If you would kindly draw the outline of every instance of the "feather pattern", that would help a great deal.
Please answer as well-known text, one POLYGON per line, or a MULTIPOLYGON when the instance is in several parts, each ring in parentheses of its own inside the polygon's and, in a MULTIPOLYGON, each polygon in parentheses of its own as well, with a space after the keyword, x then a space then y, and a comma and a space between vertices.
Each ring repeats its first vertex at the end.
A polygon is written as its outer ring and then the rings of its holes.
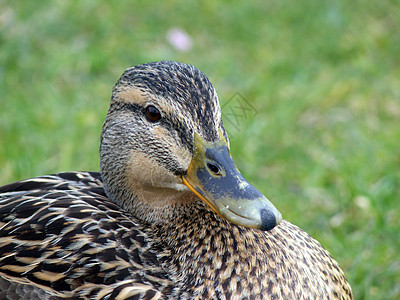
POLYGON ((100 174, 93 172, 73 172, 39 177, 7 185, 0 189, 0 273, 3 278, 0 282, 1 293, 18 294, 14 291, 22 288, 25 294, 28 289, 30 299, 39 298, 125 299, 194 298, 260 298, 264 295, 278 299, 333 299, 350 299, 351 290, 339 266, 322 246, 299 228, 285 221, 269 232, 264 232, 232 225, 216 216, 204 206, 200 222, 188 222, 185 217, 176 220, 175 224, 152 226, 137 219, 109 200, 104 193, 100 174))

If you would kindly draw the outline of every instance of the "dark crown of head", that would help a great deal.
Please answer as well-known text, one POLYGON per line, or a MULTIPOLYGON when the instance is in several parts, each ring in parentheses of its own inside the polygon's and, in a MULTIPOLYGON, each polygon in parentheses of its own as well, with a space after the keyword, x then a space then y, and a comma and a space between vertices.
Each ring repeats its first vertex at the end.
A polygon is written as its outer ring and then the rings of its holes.
POLYGON ((185 101, 202 101, 203 103, 212 102, 215 95, 214 89, 208 78, 199 70, 193 66, 181 63, 168 61, 161 61, 141 65, 127 69, 119 80, 116 86, 125 86, 130 85, 140 89, 150 91, 155 95, 159 96, 186 104, 185 101))

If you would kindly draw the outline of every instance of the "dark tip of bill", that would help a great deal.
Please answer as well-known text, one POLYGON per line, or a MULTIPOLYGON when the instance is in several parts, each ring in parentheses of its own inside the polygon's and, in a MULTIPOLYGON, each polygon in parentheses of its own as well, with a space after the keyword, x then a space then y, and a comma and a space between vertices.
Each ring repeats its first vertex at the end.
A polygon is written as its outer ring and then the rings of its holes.
POLYGON ((268 231, 272 229, 277 225, 276 222, 276 218, 274 214, 270 211, 266 209, 262 209, 260 213, 261 214, 261 218, 262 224, 260 229, 264 231, 268 231))

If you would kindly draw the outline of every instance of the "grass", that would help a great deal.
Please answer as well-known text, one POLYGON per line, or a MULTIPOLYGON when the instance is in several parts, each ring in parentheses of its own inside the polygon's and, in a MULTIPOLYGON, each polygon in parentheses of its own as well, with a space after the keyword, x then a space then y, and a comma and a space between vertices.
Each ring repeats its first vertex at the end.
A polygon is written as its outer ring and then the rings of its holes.
POLYGON ((338 261, 349 279, 356 299, 400 299, 400 234, 398 202, 400 198, 400 160, 399 151, 400 129, 400 60, 400 2, 395 0, 369 1, 287 1, 219 1, 185 2, 169 1, 149 5, 144 2, 66 1, 46 1, 36 2, 0 0, 0 184, 44 174, 70 170, 98 170, 99 133, 105 116, 112 87, 124 69, 132 65, 163 59, 175 60, 194 64, 210 77, 224 106, 225 123, 230 134, 232 151, 237 164, 247 178, 274 202, 286 219, 300 226, 320 241, 338 261), (193 39, 193 48, 187 52, 178 52, 166 39, 167 30, 174 27, 183 28, 193 39), (229 109, 233 104, 228 100, 239 92, 256 111, 242 117, 237 124, 230 123, 229 109))

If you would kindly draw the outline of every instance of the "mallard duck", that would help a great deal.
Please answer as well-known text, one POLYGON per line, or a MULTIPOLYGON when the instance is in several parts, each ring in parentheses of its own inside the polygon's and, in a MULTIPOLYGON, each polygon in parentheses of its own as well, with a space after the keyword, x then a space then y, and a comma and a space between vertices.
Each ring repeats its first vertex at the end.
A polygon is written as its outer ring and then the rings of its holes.
POLYGON ((100 152, 100 172, 72 172, 38 177, 9 184, 0 188, 0 299, 262 299, 352 299, 352 292, 344 274, 330 254, 315 240, 296 226, 284 220, 276 207, 240 174, 231 157, 227 135, 221 119, 221 112, 216 92, 207 77, 195 67, 180 63, 164 61, 140 65, 126 70, 113 89, 109 110, 102 129, 100 152))

